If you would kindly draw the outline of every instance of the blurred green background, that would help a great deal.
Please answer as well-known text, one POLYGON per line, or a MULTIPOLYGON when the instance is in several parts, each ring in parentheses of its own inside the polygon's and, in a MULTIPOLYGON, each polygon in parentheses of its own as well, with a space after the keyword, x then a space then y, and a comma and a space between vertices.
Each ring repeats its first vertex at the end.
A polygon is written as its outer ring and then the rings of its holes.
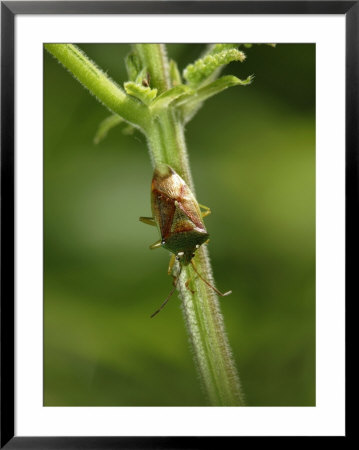
MULTIPOLYGON (((92 143, 97 126, 110 113, 45 51, 44 61, 44 405, 49 406, 206 406, 195 369, 180 307, 180 301, 176 295, 154 320, 148 317, 162 302, 171 288, 171 278, 166 275, 169 255, 165 250, 150 251, 148 246, 158 239, 157 230, 138 222, 139 215, 150 216, 150 186, 152 171, 144 137, 138 133, 126 136, 118 126, 97 146, 92 143)), ((315 44, 281 44, 274 48, 263 45, 246 49, 247 62, 230 64, 225 71, 243 78, 255 74, 252 86, 231 88, 208 101, 186 128, 186 137, 198 201, 211 207, 212 213, 205 221, 211 237, 209 248, 217 286, 222 290, 233 289, 233 295, 220 300, 225 322, 248 406, 315 406, 315 44)), ((131 50, 129 45, 87 44, 79 46, 118 83, 127 81, 123 58, 131 50)), ((196 44, 168 45, 168 53, 183 68, 199 56, 204 47, 196 44)))

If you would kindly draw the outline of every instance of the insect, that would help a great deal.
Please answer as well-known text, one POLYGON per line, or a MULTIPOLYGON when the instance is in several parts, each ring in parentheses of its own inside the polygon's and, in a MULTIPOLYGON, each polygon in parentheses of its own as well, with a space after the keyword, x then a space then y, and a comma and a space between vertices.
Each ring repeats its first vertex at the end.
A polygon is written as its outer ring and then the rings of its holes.
MULTIPOLYGON (((171 274, 176 260, 180 262, 180 272, 174 277, 173 288, 163 304, 150 316, 153 317, 161 311, 175 291, 182 267, 191 264, 194 270, 201 279, 205 283, 221 296, 229 295, 231 291, 222 293, 209 283, 198 271, 193 261, 197 249, 209 240, 209 235, 202 219, 211 213, 209 208, 199 204, 185 181, 168 164, 158 164, 154 171, 151 187, 151 204, 153 217, 140 217, 140 221, 150 225, 158 227, 161 238, 149 247, 154 249, 163 247, 173 253, 169 265, 168 274, 171 274)), ((186 287, 188 288, 188 281, 186 287)))

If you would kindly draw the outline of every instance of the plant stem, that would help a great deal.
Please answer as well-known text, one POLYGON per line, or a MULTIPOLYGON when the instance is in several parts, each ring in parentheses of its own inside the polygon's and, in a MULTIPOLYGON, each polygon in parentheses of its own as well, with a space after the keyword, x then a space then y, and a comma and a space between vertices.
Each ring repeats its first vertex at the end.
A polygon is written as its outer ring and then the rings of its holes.
MULTIPOLYGON (((210 288, 199 279, 191 266, 183 266, 178 285, 183 307, 183 312, 191 342, 193 347, 196 363, 205 392, 211 404, 219 406, 224 405, 228 406, 243 405, 239 379, 225 331, 217 296, 210 288), (185 286, 187 281, 194 294, 185 286)), ((185 141, 183 125, 174 108, 167 108, 156 115, 149 127, 145 129, 152 161, 154 165, 160 162, 169 164, 186 182, 194 194, 194 186, 192 180, 185 141)), ((169 66, 164 46, 160 44, 139 44, 135 46, 141 57, 143 65, 147 67, 151 78, 151 87, 160 89, 162 83, 166 80, 166 89, 170 88, 169 83, 169 66), (154 84, 159 79, 159 85, 154 84)), ((197 269, 210 283, 214 283, 207 247, 203 246, 196 252, 195 262, 197 269)))
MULTIPOLYGON (((183 178, 194 194, 194 186, 192 180, 184 136, 184 126, 178 111, 171 106, 153 111, 134 97, 126 94, 119 86, 106 75, 77 47, 71 44, 45 44, 45 48, 63 64, 78 80, 110 110, 141 130, 147 138, 151 158, 154 166, 160 162, 169 164, 183 178)), ((220 406, 238 406, 243 404, 239 380, 224 327, 217 296, 196 274, 191 266, 183 266, 178 284, 185 320, 193 349, 196 363, 204 389, 210 404, 220 406)), ((157 88, 160 94, 171 88, 169 65, 164 44, 137 44, 135 47, 150 75, 151 88, 157 88)), ((212 271, 206 246, 202 246, 196 253, 194 260, 197 271, 214 286, 212 271)))
POLYGON ((72 74, 75 77, 101 102, 110 110, 119 115, 125 120, 135 126, 143 129, 149 121, 150 115, 147 108, 141 103, 135 99, 125 94, 123 90, 89 59, 86 54, 73 44, 44 44, 45 48, 65 66, 72 74))
POLYGON ((169 65, 166 52, 166 49, 164 45, 154 44, 137 44, 136 47, 138 53, 142 61, 146 63, 145 66, 150 74, 151 78, 150 81, 151 85, 157 88, 159 93, 160 94, 170 88, 169 65))

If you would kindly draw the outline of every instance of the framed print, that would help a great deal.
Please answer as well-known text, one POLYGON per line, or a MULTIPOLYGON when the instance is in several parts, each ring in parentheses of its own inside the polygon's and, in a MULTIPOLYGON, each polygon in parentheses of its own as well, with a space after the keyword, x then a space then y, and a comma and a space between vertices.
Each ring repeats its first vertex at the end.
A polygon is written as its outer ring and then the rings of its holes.
POLYGON ((358 2, 248 2, 236 1, 224 2, 8 2, 1 2, 2 103, 1 128, 2 257, 1 296, 1 448, 200 448, 216 441, 258 436, 346 436, 345 411, 345 302, 354 290, 353 254, 356 241, 358 122, 358 2))

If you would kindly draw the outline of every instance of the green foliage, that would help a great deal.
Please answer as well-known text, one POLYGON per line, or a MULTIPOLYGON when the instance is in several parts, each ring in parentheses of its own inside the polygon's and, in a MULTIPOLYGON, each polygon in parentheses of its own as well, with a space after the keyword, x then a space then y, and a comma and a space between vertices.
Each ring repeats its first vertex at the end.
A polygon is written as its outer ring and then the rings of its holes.
POLYGON ((227 43, 223 44, 219 43, 220 44, 212 44, 208 45, 208 48, 206 53, 209 55, 214 55, 222 52, 228 50, 237 49, 239 45, 240 44, 235 44, 227 43))
POLYGON ((170 60, 169 65, 170 63, 170 67, 169 69, 171 81, 173 86, 176 86, 182 84, 182 80, 180 72, 177 64, 174 60, 170 60))
POLYGON ((146 105, 150 105, 152 101, 156 98, 157 94, 157 89, 152 89, 148 86, 144 86, 135 82, 134 82, 129 81, 124 83, 124 86, 126 93, 137 98, 138 99, 146 105))
MULTIPOLYGON (((147 47, 142 44, 134 47, 133 51, 126 56, 125 61, 129 81, 124 83, 124 94, 139 101, 144 108, 145 106, 150 116, 155 117, 160 113, 174 107, 178 112, 177 116, 184 124, 191 120, 202 106, 204 101, 230 87, 235 86, 246 86, 252 82, 254 76, 249 76, 243 80, 233 75, 229 75, 219 78, 220 70, 231 61, 244 61, 245 57, 244 53, 237 50, 238 44, 214 44, 208 45, 206 51, 202 57, 186 67, 184 71, 185 84, 183 84, 181 75, 177 63, 170 59, 168 73, 171 87, 158 95, 158 89, 151 87, 152 80, 148 67, 151 66, 151 61, 147 61, 148 65, 145 64, 147 53, 151 46, 147 47)), ((122 120, 126 121, 126 113, 122 117, 117 113, 111 118, 105 119, 100 125, 95 137, 95 142, 98 143, 105 138, 110 129, 119 124, 122 120)), ((132 132, 135 124, 131 123, 123 132, 132 132)), ((151 119, 147 123, 151 127, 151 119)))
POLYGON ((173 103, 182 99, 191 97, 194 93, 192 89, 185 85, 181 84, 170 89, 163 93, 155 99, 151 105, 151 110, 156 110, 165 109, 173 103))
POLYGON ((128 77, 130 81, 136 81, 136 79, 141 71, 141 63, 139 58, 136 52, 132 52, 126 56, 125 61, 128 77))
POLYGON ((189 95, 183 98, 179 98, 176 105, 181 108, 182 115, 185 122, 188 122, 195 114, 202 105, 204 101, 213 96, 232 86, 240 85, 245 86, 251 84, 254 77, 249 75, 246 80, 242 80, 232 75, 228 75, 220 78, 208 84, 201 88, 197 89, 195 95, 189 95))
POLYGON ((172 87, 161 92, 155 87, 151 87, 153 76, 158 76, 162 87, 165 79, 162 71, 155 72, 156 66, 148 55, 153 56, 153 61, 164 57, 166 51, 156 53, 157 47, 152 44, 148 45, 138 45, 125 59, 125 63, 129 80, 124 83, 124 91, 87 57, 77 46, 70 44, 46 44, 45 48, 73 73, 75 77, 112 111, 116 113, 113 117, 105 120, 99 127, 94 142, 100 142, 111 128, 119 124, 122 120, 128 122, 131 126, 129 130, 136 126, 146 132, 152 127, 152 123, 157 114, 170 108, 175 108, 179 111, 178 118, 187 123, 201 107, 204 101, 229 87, 238 85, 245 86, 251 83, 253 77, 249 76, 244 81, 234 76, 226 76, 216 80, 222 67, 233 61, 244 61, 245 54, 237 49, 238 44, 219 44, 209 45, 205 54, 200 58, 185 68, 183 74, 186 84, 182 84, 182 79, 177 64, 173 59, 168 62, 168 76, 172 87))
POLYGON ((198 86, 206 81, 214 74, 216 70, 223 66, 228 64, 233 61, 238 61, 243 62, 246 57, 244 53, 234 48, 229 48, 223 44, 219 47, 219 44, 212 48, 208 54, 189 65, 184 69, 183 76, 191 86, 198 86))

